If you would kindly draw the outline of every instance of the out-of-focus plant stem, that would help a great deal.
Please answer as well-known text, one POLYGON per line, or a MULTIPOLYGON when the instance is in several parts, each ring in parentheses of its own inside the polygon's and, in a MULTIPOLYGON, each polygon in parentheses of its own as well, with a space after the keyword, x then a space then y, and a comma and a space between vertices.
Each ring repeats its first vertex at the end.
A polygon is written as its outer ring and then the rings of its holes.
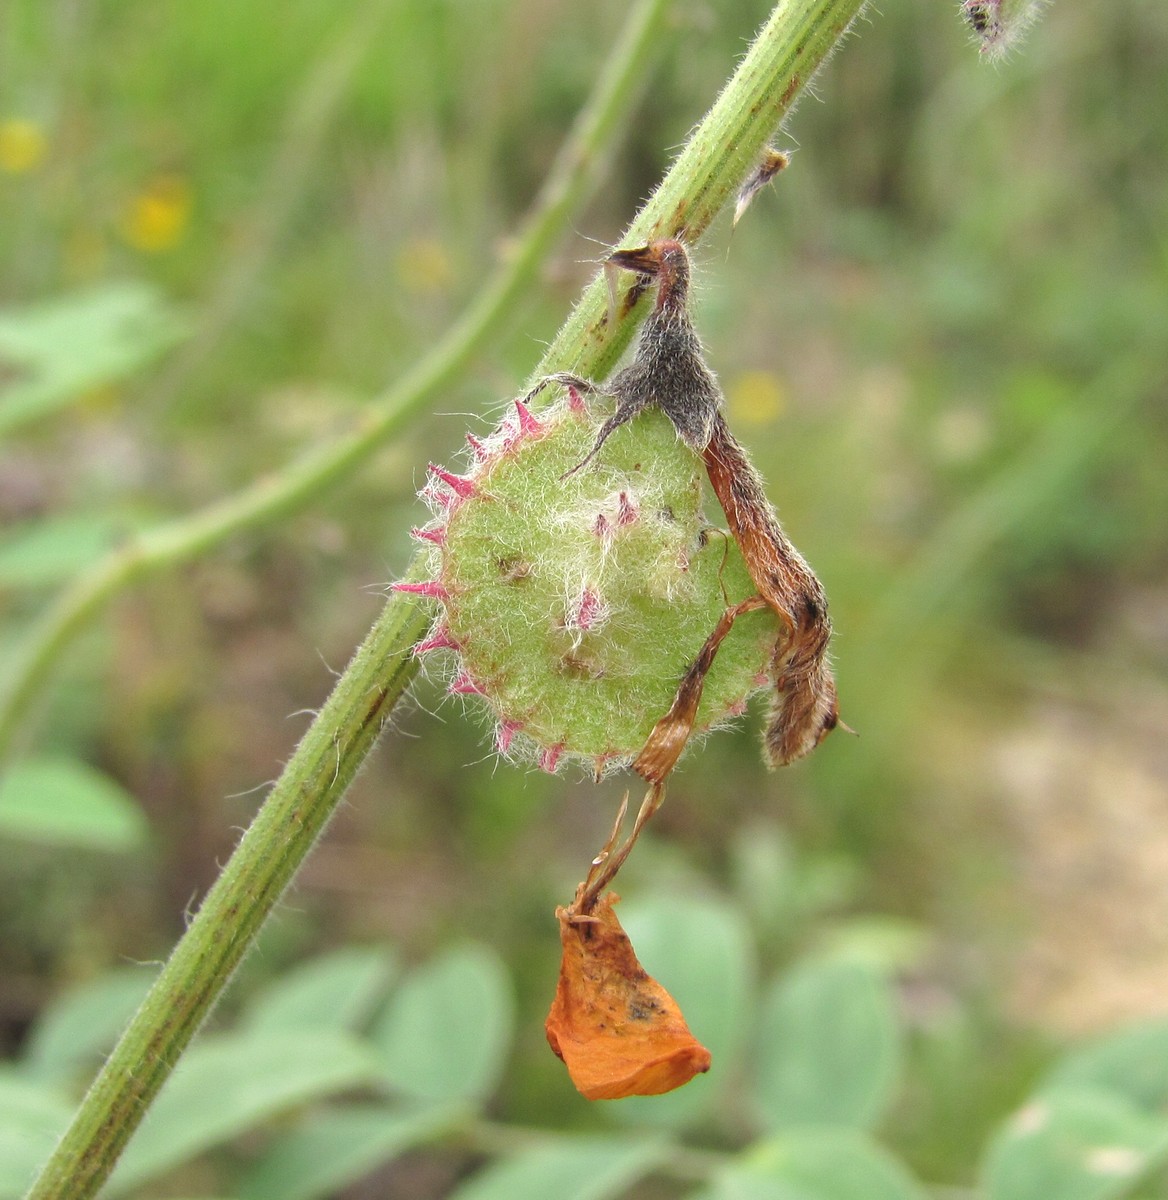
MULTIPOLYGON (((409 651, 427 621, 425 611, 406 595, 393 596, 312 725, 85 1098, 73 1123, 29 1193, 29 1200, 87 1200, 98 1192, 129 1138, 329 819, 415 671, 409 651)), ((306 462, 202 514, 145 535, 103 564, 66 597, 41 636, 42 647, 15 699, 26 702, 47 673, 60 644, 129 579, 191 556, 234 532, 263 523, 306 503, 330 483, 348 474, 446 383, 519 297, 625 109, 659 34, 665 0, 645 0, 635 11, 589 107, 560 159, 514 257, 443 344, 367 415, 361 430, 306 462)), ((678 233, 695 242, 739 187, 799 91, 841 38, 863 0, 788 0, 779 4, 730 81, 624 239, 626 245, 678 233)), ((636 317, 607 329, 605 288, 599 279, 591 285, 537 369, 537 375, 566 368, 597 377, 607 373, 632 334, 636 317)))

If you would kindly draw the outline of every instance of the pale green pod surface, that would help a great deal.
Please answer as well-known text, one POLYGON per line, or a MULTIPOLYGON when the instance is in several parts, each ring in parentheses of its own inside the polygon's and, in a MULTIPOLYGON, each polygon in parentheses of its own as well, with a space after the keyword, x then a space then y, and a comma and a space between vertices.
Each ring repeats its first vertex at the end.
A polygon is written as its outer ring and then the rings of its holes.
MULTIPOLYGON (((595 459, 567 479, 563 476, 589 453, 601 421, 575 395, 534 418, 519 405, 493 436, 474 445, 474 464, 466 477, 439 472, 423 492, 438 514, 422 536, 434 543, 434 573, 444 611, 421 648, 454 649, 459 660, 451 691, 481 694, 497 723, 500 750, 535 753, 546 770, 565 759, 582 758, 601 768, 626 762, 640 750, 657 720, 667 712, 681 679, 726 608, 756 591, 732 537, 709 524, 702 511, 702 464, 660 412, 650 411, 613 433, 595 459)), ((780 624, 766 609, 742 616, 726 638, 706 681, 696 728, 703 731, 743 712, 748 694, 765 684, 780 624)))

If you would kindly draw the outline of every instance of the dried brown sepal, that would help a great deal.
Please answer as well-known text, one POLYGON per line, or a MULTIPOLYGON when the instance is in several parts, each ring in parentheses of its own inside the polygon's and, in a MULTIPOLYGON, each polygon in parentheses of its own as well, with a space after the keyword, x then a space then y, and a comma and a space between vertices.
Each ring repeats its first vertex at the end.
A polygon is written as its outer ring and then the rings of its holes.
POLYGON ((769 147, 764 153, 762 160, 744 183, 738 195, 731 228, 736 226, 759 192, 790 164, 790 154, 769 147))
POLYGON ((610 892, 596 900, 585 915, 577 911, 577 905, 557 909, 562 947, 562 960, 556 994, 544 1027, 550 1047, 565 1063, 576 1089, 589 1100, 613 1100, 635 1095, 656 1095, 674 1090, 711 1067, 711 1054, 692 1035, 674 999, 643 969, 612 908, 619 898, 610 892))
POLYGON ((831 627, 824 590, 817 577, 784 533, 766 496, 762 481, 719 413, 703 455, 709 478, 758 591, 787 627, 787 636, 779 642, 772 667, 775 689, 764 737, 764 746, 770 766, 784 765, 812 751, 839 723, 836 687, 827 656, 831 627))
POLYGON ((700 342, 689 316, 687 304, 690 274, 689 256, 681 241, 662 239, 640 248, 615 251, 608 260, 606 271, 614 267, 631 271, 658 286, 654 309, 644 323, 633 362, 617 374, 604 392, 615 399, 616 411, 602 426, 588 455, 566 474, 572 475, 592 460, 608 437, 621 426, 649 407, 658 407, 668 416, 680 438, 698 452, 709 441, 712 418, 721 404, 721 394, 715 378, 705 363, 700 342))
POLYGON ((760 596, 753 596, 727 609, 684 676, 669 711, 655 725, 633 765, 633 769, 650 783, 663 783, 676 764, 694 727, 705 679, 721 644, 730 631, 737 617, 744 613, 768 607, 767 602, 760 596))
MULTIPOLYGON (((757 472, 723 420, 721 391, 705 362, 688 310, 690 271, 688 252, 678 240, 663 239, 642 247, 617 251, 608 259, 608 268, 629 269, 658 287, 654 310, 646 322, 633 363, 616 376, 608 393, 616 399, 616 411, 603 425, 589 454, 568 475, 588 464, 612 432, 650 406, 659 407, 670 419, 680 437, 703 456, 709 477, 759 594, 786 626, 770 668, 775 690, 764 738, 764 750, 769 766, 781 766, 809 753, 839 724, 837 693, 827 654, 831 631, 825 594, 816 576, 782 530, 757 472)), ((634 766, 649 782, 662 782, 676 762, 692 730, 703 680, 737 613, 728 609, 680 686, 670 711, 656 726, 634 766)), ((780 168, 775 157, 761 167, 774 173, 780 168)))

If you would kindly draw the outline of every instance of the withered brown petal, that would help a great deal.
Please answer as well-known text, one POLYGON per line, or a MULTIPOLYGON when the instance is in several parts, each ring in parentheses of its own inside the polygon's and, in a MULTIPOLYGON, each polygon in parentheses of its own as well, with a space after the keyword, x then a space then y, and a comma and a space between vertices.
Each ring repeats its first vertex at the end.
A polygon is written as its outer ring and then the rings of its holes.
POLYGON ((563 953, 557 990, 545 1027, 550 1047, 565 1062, 574 1085, 587 1100, 618 1099, 635 1095, 656 1095, 676 1089, 710 1068, 711 1055, 691 1034, 676 1002, 642 967, 612 908, 618 897, 610 892, 599 899, 587 920, 574 917, 566 908, 557 909, 563 953))

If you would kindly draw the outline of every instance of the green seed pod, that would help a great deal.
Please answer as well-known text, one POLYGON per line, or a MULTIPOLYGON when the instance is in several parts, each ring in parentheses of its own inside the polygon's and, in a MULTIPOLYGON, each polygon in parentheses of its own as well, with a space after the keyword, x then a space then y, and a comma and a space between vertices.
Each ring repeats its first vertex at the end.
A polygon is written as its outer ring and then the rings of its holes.
MULTIPOLYGON (((495 721, 497 747, 503 754, 536 759, 546 771, 574 758, 598 770, 629 763, 672 702, 681 679, 726 608, 756 591, 732 537, 709 525, 702 512, 702 459, 679 440, 670 421, 658 410, 647 411, 615 432, 587 468, 564 478, 594 444, 601 424, 571 387, 567 399, 534 417, 520 402, 495 433, 482 441, 470 437, 473 463, 463 477, 432 467, 433 478, 421 492, 436 514, 430 525, 414 534, 431 545, 433 582, 401 587, 440 600, 442 611, 417 652, 446 650, 457 658, 449 691, 481 696, 495 721)), ((745 711, 747 695, 765 685, 781 626, 766 609, 741 617, 727 638, 705 682, 696 730, 708 730, 745 711)))

